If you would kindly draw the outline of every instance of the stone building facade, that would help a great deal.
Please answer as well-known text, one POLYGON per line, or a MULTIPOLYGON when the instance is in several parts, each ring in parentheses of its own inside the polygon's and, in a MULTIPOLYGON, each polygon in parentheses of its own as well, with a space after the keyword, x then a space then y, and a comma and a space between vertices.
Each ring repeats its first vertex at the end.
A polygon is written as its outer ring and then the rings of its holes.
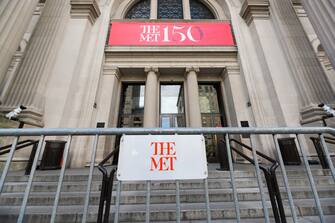
MULTIPOLYGON (((0 6, 0 112, 7 112, 21 104, 27 106, 21 117, 29 125, 48 128, 81 128, 96 127, 98 122, 107 127, 208 127, 233 126, 276 127, 318 126, 324 113, 317 105, 322 102, 335 105, 335 72, 331 62, 334 58, 326 38, 316 34, 321 32, 305 11, 309 7, 298 0, 30 0, 2 0, 0 6), (230 22, 236 44, 232 46, 123 46, 108 45, 111 23, 120 22, 182 22, 230 22), (176 109, 163 112, 164 106, 169 102, 176 105, 176 109)), ((71 149, 71 166, 85 166, 88 145, 92 143, 90 137, 77 137, 71 149)), ((100 137, 97 161, 114 149, 118 139, 114 137, 100 137)), ((255 147, 268 154, 273 155, 272 139, 260 136, 255 138, 255 147)), ((214 148, 207 153, 215 163, 215 144, 220 136, 207 136, 207 146, 214 148)), ((250 143, 250 139, 241 137, 245 143, 250 143)), ((334 34, 335 27, 330 27, 334 34)))

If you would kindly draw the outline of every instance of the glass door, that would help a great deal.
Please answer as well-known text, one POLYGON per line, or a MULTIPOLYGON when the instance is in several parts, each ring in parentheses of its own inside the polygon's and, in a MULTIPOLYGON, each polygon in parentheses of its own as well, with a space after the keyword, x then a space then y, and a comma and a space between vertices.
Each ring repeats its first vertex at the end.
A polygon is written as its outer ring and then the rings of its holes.
MULTIPOLYGON (((198 84, 199 92, 199 100, 202 122, 202 127, 220 127, 225 126, 225 120, 223 111, 222 98, 220 87, 220 83, 216 84, 198 84)), ((203 136, 205 136, 206 144, 206 148, 207 158, 208 162, 218 162, 218 155, 217 150, 219 140, 224 138, 222 135, 212 134, 207 134, 203 136)))
MULTIPOLYGON (((119 129, 120 128, 143 127, 144 109, 145 84, 132 84, 124 83, 122 86, 120 106, 119 112, 118 125, 119 129)), ((115 143, 117 149, 120 143, 120 136, 117 136, 115 143)), ((118 161, 118 152, 113 159, 113 164, 116 165, 118 161)))
POLYGON ((183 90, 183 86, 180 84, 161 84, 160 89, 160 126, 163 128, 170 128, 185 127, 186 125, 185 118, 184 95, 183 90))
POLYGON ((124 84, 122 88, 121 100, 119 116, 119 120, 118 127, 143 127, 144 105, 145 84, 124 84))

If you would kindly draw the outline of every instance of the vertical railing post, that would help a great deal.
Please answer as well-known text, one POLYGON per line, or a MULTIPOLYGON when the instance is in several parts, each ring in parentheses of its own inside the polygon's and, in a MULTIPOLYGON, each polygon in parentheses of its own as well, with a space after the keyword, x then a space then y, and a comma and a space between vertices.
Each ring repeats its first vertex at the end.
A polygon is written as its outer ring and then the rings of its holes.
POLYGON ((87 188, 85 197, 85 201, 83 214, 82 219, 82 223, 86 223, 88 209, 90 196, 91 189, 91 185, 93 176, 94 167, 96 154, 98 141, 99 136, 97 133, 94 138, 93 146, 91 152, 91 156, 89 173, 88 180, 87 188))
POLYGON ((263 187, 263 181, 260 172, 259 162, 258 161, 256 151, 253 145, 252 144, 252 138, 250 138, 250 140, 252 152, 253 159, 255 164, 255 168, 258 185, 260 192, 262 205, 263 209, 264 217, 266 223, 270 223, 269 215, 267 206, 266 202, 265 195, 263 187))
POLYGON ((211 221, 211 215, 210 204, 209 193, 208 184, 208 180, 206 177, 204 180, 204 190, 205 194, 206 206, 207 219, 207 223, 210 223, 211 221))
POLYGON ((275 196, 276 202, 277 202, 278 210, 279 216, 280 214, 281 223, 285 223, 287 222, 285 212, 281 195, 276 176, 275 169, 271 169, 270 172, 271 175, 270 175, 272 183, 275 196))
POLYGON ((293 220, 294 223, 298 223, 297 216, 293 200, 293 198, 291 190, 289 186, 288 178, 286 172, 286 170, 281 153, 279 147, 278 141, 277 139, 277 135, 273 134, 273 139, 275 147, 277 154, 278 159, 281 170, 285 188, 287 193, 290 208, 293 220))
POLYGON ((232 186, 234 202, 236 217, 236 222, 239 223, 240 223, 240 211, 238 197, 235 181, 234 170, 232 159, 232 155, 231 152, 229 135, 227 133, 225 136, 226 149, 227 149, 228 160, 230 176, 232 186))
POLYGON ((100 197, 98 213, 97 223, 102 223, 104 214, 104 211, 106 203, 106 199, 107 191, 106 193, 107 188, 108 176, 107 177, 104 173, 102 183, 100 197))
POLYGON ((60 197, 61 190, 65 173, 65 171, 67 164, 68 157, 69 151, 71 145, 72 137, 73 136, 69 135, 67 141, 65 149, 63 156, 63 161, 60 174, 56 192, 54 203, 53 207, 52 212, 50 223, 54 223, 55 222, 58 205, 60 197))
POLYGON ((119 223, 119 218, 120 206, 121 192, 121 188, 122 184, 120 180, 119 179, 117 186, 117 191, 116 195, 115 208, 114 223, 119 223))
POLYGON ((310 184, 313 194, 316 206, 319 214, 320 222, 323 223, 325 222, 324 216, 320 201, 316 187, 312 174, 308 161, 305 148, 302 143, 300 138, 298 137, 302 136, 297 134, 296 137, 297 143, 299 146, 304 162, 305 167, 310 184))
POLYGON ((146 219, 145 222, 148 223, 150 222, 150 205, 151 189, 151 181, 146 181, 146 189, 147 187, 146 194, 146 216, 145 214, 146 218, 144 219, 146 219))
POLYGON ((326 157, 326 159, 328 163, 328 165, 330 169, 334 182, 335 182, 335 171, 334 166, 329 153, 328 148, 325 141, 323 134, 320 134, 320 139, 322 147, 326 157))
POLYGON ((32 167, 27 184, 25 191, 24 196, 20 210, 18 220, 17 218, 17 223, 22 223, 23 221, 28 200, 31 189, 32 184, 34 175, 36 170, 37 164, 44 140, 44 135, 42 135, 39 140, 37 152, 36 152, 32 167))
POLYGON ((181 219, 181 208, 180 204, 181 206, 180 201, 180 184, 179 180, 176 180, 176 222, 179 223, 180 223, 181 219))
POLYGON ((12 160, 14 155, 15 151, 19 138, 18 136, 14 138, 14 141, 11 148, 9 153, 3 170, 2 173, 0 180, 0 193, 1 195, 2 191, 5 181, 5 179, 8 173, 10 166, 12 160))

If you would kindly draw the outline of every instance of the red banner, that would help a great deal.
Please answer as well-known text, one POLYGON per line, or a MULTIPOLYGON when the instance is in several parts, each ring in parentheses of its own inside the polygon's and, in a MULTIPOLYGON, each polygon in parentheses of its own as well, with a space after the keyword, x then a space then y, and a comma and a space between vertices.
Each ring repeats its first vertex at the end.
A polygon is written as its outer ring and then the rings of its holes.
POLYGON ((111 29, 108 43, 111 46, 131 46, 135 45, 140 46, 152 46, 171 45, 194 46, 231 46, 235 45, 234 42, 230 24, 226 22, 113 22, 111 25, 111 29))

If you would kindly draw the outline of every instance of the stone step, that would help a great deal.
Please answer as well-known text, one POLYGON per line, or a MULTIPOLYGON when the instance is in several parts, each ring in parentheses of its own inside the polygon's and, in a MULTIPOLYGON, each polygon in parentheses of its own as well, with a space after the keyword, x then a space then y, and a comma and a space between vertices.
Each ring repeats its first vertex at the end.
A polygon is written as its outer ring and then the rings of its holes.
MULTIPOLYGON (((34 179, 35 181, 44 182, 54 182, 52 181, 58 182, 60 170, 54 170, 44 171, 38 170, 35 174, 34 179)), ((66 173, 64 177, 64 181, 86 181, 88 178, 88 169, 71 169, 66 171, 66 173)), ((25 176, 23 171, 11 171, 6 178, 6 182, 24 182, 28 180, 28 176, 25 176)), ((307 176, 305 171, 302 166, 294 168, 290 167, 286 167, 287 169, 287 174, 289 178, 293 178, 301 176, 307 176)), ((234 171, 234 176, 237 178, 246 178, 255 177, 254 167, 249 165, 249 170, 245 170, 241 171, 237 170, 234 171)), ((215 179, 219 178, 226 179, 224 178, 230 179, 230 171, 222 171, 210 170, 208 177, 210 179, 215 179)), ((312 169, 312 173, 314 177, 323 176, 332 176, 329 170, 316 169, 312 169)), ((99 181, 102 179, 102 175, 96 168, 93 175, 93 181, 99 181)), ((278 178, 282 177, 281 176, 281 172, 279 167, 277 171, 278 178)))
MULTIPOLYGON (((53 205, 55 197, 55 193, 45 192, 34 192, 29 195, 28 203, 31 206, 46 205, 53 205)), ((121 191, 121 204, 144 204, 146 201, 146 191, 121 191)), ((161 203, 176 203, 176 198, 175 191, 171 190, 160 190, 156 191, 152 191, 151 194, 150 202, 154 204, 161 203)), ((180 201, 183 203, 205 202, 205 197, 203 189, 180 190, 180 201)), ((84 204, 85 192, 62 192, 59 205, 75 205, 84 204)), ((209 189, 210 201, 214 202, 233 201, 232 189, 209 189)), ((239 188, 237 191, 239 201, 259 201, 261 199, 258 188, 239 188)), ((3 193, 0 198, 0 205, 6 205, 10 206, 21 205, 24 193, 21 193, 3 193)), ((294 200, 299 199, 313 198, 313 195, 309 187, 292 187, 291 189, 294 200)), ((335 187, 326 187, 318 187, 318 194, 320 198, 335 197, 335 187)), ((90 198, 90 204, 94 205, 98 205, 100 198, 100 192, 92 192, 90 198)), ((287 199, 287 193, 285 192, 285 188, 280 188, 282 199, 287 199)), ((116 202, 115 201, 116 192, 112 192, 112 203, 116 202)), ((265 198, 269 200, 267 193, 265 198)))
MULTIPOLYGON (((32 187, 32 192, 49 192, 56 191, 57 186, 57 182, 35 182, 34 180, 32 187)), ((62 191, 68 192, 71 191, 85 191, 87 186, 87 181, 79 181, 77 182, 64 182, 63 184, 62 191)), ((4 184, 3 192, 20 192, 24 191, 27 183, 25 182, 8 182, 4 184)), ((208 179, 208 184, 210 189, 230 188, 231 184, 230 179, 208 179)), ((146 190, 146 184, 142 181, 134 181, 130 182, 122 182, 122 190, 146 190)), ((154 190, 165 189, 169 189, 174 190, 176 187, 175 182, 171 181, 153 181, 150 187, 154 190)), ((199 189, 204 187, 203 180, 189 180, 185 181, 180 181, 180 189, 194 189, 198 188, 199 189)), ((245 188, 250 187, 258 187, 256 178, 236 178, 235 182, 237 187, 245 188)), ((333 179, 329 176, 321 176, 314 178, 315 184, 321 186, 326 185, 330 185, 334 184, 333 179)), ((289 179, 290 186, 302 186, 309 185, 309 180, 305 177, 297 177, 295 178, 289 179)), ((101 187, 101 182, 97 181, 92 181, 92 191, 99 191, 101 187)), ((280 177, 278 180, 279 187, 284 185, 280 177)), ((115 190, 117 182, 114 182, 113 190, 115 190)))
MULTIPOLYGON (((176 221, 176 204, 154 204, 150 206, 150 218, 151 222, 168 221, 176 221)), ((141 222, 145 221, 145 214, 146 206, 144 205, 121 205, 119 218, 120 222, 141 222)), ((181 204, 181 216, 183 221, 204 220, 206 219, 206 213, 205 204, 201 203, 187 203, 185 204, 181 204)), ((212 219, 216 220, 223 219, 235 219, 235 211, 233 202, 211 202, 210 206, 212 219)), ((57 214, 57 222, 80 222, 83 209, 83 205, 72 205, 70 206, 59 206, 57 214)), ((26 208, 25 222, 32 222, 36 223, 49 221, 52 206, 30 206, 26 208)), ((263 210, 261 202, 253 201, 249 201, 245 202, 239 202, 241 219, 247 219, 254 218, 258 219, 263 217, 263 210)), ((317 211, 314 205, 313 199, 302 199, 295 202, 296 209, 299 216, 313 216, 317 215, 317 211)), ((5 223, 15 222, 19 211, 19 206, 12 207, 4 206, 0 206, 0 222, 7 222, 5 223)), ((323 211, 325 215, 335 215, 335 198, 324 198, 320 199, 323 211)), ((88 222, 96 222, 98 206, 92 205, 89 207, 88 222)), ((286 201, 285 201, 285 210, 287 217, 291 214, 286 201)), ((271 217, 272 213, 269 202, 266 203, 271 217)), ((112 213, 110 217, 112 220, 115 209, 114 205, 111 209, 112 213)))

